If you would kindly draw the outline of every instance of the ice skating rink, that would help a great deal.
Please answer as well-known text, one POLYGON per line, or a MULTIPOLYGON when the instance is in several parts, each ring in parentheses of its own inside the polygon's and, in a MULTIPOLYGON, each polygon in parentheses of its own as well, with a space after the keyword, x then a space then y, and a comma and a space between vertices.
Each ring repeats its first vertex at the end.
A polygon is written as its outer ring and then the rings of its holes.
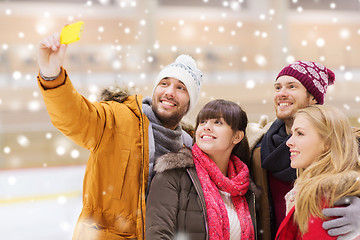
POLYGON ((181 0, 159 0, 155 1, 143 0, 13 0, 0 2, 0 41, 0 240, 70 240, 82 206, 82 188, 85 165, 90 152, 74 144, 53 127, 45 106, 36 78, 39 72, 37 57, 37 47, 40 40, 62 29, 67 24, 81 20, 86 23, 81 40, 69 45, 64 63, 73 84, 82 95, 94 102, 105 88, 112 87, 126 88, 131 93, 151 97, 154 81, 162 68, 173 61, 180 54, 185 53, 194 57, 203 73, 203 82, 198 104, 185 118, 185 122, 194 125, 197 113, 210 100, 221 98, 239 103, 247 113, 250 122, 257 124, 265 114, 271 122, 276 118, 273 103, 274 83, 278 72, 286 65, 297 60, 317 61, 331 68, 336 73, 336 83, 328 88, 326 104, 339 108, 348 116, 352 126, 360 128, 360 0, 339 1, 299 0, 285 1, 263 0, 181 0))
POLYGON ((81 192, 85 166, 83 166, 36 168, 15 170, 0 170, 0 235, 2 240, 62 240, 71 239, 77 219, 80 213, 82 205, 81 192))

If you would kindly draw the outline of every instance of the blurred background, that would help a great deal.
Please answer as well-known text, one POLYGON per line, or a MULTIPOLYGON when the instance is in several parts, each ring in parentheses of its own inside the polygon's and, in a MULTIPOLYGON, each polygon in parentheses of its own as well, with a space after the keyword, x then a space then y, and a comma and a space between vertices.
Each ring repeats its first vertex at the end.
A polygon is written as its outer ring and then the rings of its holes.
POLYGON ((211 99, 223 98, 237 102, 245 109, 251 122, 257 122, 262 115, 267 115, 271 121, 275 118, 272 98, 274 81, 278 72, 286 65, 297 60, 307 60, 320 62, 336 73, 336 84, 328 88, 326 104, 338 107, 348 116, 353 126, 360 127, 360 0, 157 0, 95 0, 91 1, 77 0, 0 0, 0 223, 1 239, 71 239, 74 226, 81 209, 82 178, 89 153, 71 142, 52 126, 36 82, 38 70, 36 55, 38 42, 67 24, 81 20, 85 22, 81 40, 69 45, 64 66, 78 91, 92 101, 96 101, 103 89, 112 86, 128 87, 134 94, 151 95, 154 80, 161 68, 172 62, 180 54, 184 53, 192 55, 203 72, 203 84, 199 104, 186 118, 186 122, 193 124, 198 110, 211 99))

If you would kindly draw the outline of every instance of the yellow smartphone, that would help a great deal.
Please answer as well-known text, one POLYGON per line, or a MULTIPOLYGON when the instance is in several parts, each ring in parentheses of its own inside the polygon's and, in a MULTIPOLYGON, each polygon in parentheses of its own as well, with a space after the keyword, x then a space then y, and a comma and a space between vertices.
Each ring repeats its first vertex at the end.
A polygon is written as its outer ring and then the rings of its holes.
POLYGON ((60 38, 60 43, 63 44, 67 44, 75 42, 79 40, 81 36, 83 29, 84 23, 83 21, 79 21, 65 26, 61 31, 60 38))

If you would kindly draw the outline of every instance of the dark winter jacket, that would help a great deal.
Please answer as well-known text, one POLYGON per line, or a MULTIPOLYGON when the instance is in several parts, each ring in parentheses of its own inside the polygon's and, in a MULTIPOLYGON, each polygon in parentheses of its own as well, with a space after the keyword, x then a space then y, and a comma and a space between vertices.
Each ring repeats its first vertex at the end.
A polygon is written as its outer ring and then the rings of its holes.
MULTIPOLYGON (((208 239, 207 216, 205 201, 202 189, 194 164, 191 151, 185 148, 176 153, 169 153, 157 159, 155 166, 156 174, 152 181, 149 194, 147 199, 146 222, 146 239, 173 239, 185 234, 189 240, 195 240, 208 239)), ((248 191, 246 197, 256 233, 255 200, 254 192, 248 191)))

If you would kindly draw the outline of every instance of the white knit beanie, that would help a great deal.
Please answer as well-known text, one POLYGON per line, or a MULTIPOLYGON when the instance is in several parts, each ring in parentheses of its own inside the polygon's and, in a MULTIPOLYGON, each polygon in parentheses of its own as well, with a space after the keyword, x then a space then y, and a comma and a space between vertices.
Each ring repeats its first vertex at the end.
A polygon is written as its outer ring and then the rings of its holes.
POLYGON ((175 62, 172 63, 163 68, 156 79, 154 88, 153 92, 161 80, 167 77, 175 78, 183 82, 187 89, 190 99, 189 112, 197 103, 199 96, 202 78, 202 72, 197 68, 195 60, 189 55, 182 54, 176 58, 175 62))

